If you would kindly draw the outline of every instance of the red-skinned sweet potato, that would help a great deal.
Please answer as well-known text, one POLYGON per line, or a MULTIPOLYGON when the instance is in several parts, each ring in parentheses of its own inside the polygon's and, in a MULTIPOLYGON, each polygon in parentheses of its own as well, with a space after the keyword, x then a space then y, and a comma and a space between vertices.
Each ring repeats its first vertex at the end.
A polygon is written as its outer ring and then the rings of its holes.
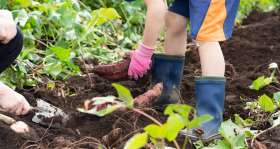
POLYGON ((127 54, 122 61, 116 63, 104 65, 99 65, 95 67, 94 66, 93 72, 109 80, 118 80, 126 78, 128 78, 128 70, 130 62, 130 56, 127 54))
POLYGON ((147 107, 145 106, 151 106, 157 99, 161 94, 163 89, 163 84, 161 83, 159 83, 154 86, 154 87, 143 94, 138 96, 135 99, 134 97, 134 102, 136 106, 145 107, 143 106, 147 107))

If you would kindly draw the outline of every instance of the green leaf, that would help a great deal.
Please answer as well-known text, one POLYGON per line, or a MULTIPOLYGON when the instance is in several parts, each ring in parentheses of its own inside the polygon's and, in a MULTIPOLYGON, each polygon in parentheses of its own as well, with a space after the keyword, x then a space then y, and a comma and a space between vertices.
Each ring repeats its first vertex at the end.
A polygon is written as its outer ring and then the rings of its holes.
POLYGON ((268 77, 267 79, 265 76, 261 76, 259 77, 255 80, 253 81, 252 85, 249 86, 249 88, 255 90, 259 90, 264 87, 268 85, 272 82, 272 78, 268 77))
POLYGON ((219 132, 220 130, 220 133, 231 146, 237 148, 245 148, 245 135, 241 128, 230 120, 228 120, 222 123, 219 132))
POLYGON ((128 142, 126 142, 124 149, 139 149, 145 146, 148 142, 148 134, 146 133, 140 133, 133 136, 133 137, 128 140, 128 142))
POLYGON ((120 16, 114 8, 101 8, 97 10, 95 10, 91 13, 93 14, 91 14, 93 18, 92 22, 96 25, 98 26, 103 24, 109 21, 110 21, 120 18, 120 16))
POLYGON ((170 116, 175 114, 179 114, 183 120, 185 125, 188 126, 189 124, 189 116, 192 110, 194 110, 193 107, 189 106, 190 105, 175 104, 171 104, 167 106, 164 112, 165 115, 169 115, 170 116))
POLYGON ((150 138, 151 143, 155 144, 154 145, 158 144, 158 140, 155 138, 150 137, 149 140, 150 138))
POLYGON ((226 121, 221 124, 220 131, 221 134, 225 139, 230 140, 235 137, 236 133, 235 135, 235 129, 238 128, 240 128, 230 120, 228 120, 226 121))
POLYGON ((177 114, 172 114, 174 115, 169 116, 167 122, 161 126, 160 126, 153 124, 149 125, 143 129, 153 138, 160 139, 166 138, 168 141, 172 141, 175 140, 180 131, 181 130, 185 127, 184 123, 181 117, 177 114))
POLYGON ((232 149, 229 143, 228 143, 224 140, 220 140, 216 143, 218 144, 212 145, 211 145, 208 147, 204 147, 201 149, 232 149))
POLYGON ((17 14, 17 18, 16 16, 15 20, 20 26, 24 27, 27 23, 30 17, 26 10, 24 9, 20 9, 22 10, 18 10, 17 14))
POLYGON ((54 89, 56 85, 54 81, 48 81, 47 84, 47 88, 51 90, 53 90, 54 89))
POLYGON ((167 106, 164 112, 165 115, 169 115, 169 116, 174 114, 177 113, 183 116, 187 116, 188 114, 189 113, 190 113, 193 108, 194 107, 188 106, 190 105, 175 104, 171 104, 167 106))
POLYGON ((234 114, 235 120, 235 122, 238 126, 243 127, 251 126, 252 125, 254 121, 250 119, 245 119, 245 120, 238 115, 239 114, 234 114))
POLYGON ((50 48, 51 50, 57 57, 60 61, 65 61, 63 62, 68 61, 69 61, 71 53, 70 49, 68 49, 60 47, 55 46, 50 48))
POLYGON ((277 101, 280 101, 280 92, 277 92, 273 94, 273 98, 277 101))
POLYGON ((243 149, 241 148, 245 149, 246 147, 245 143, 246 139, 245 134, 241 134, 243 135, 238 135, 233 139, 232 144, 233 147, 239 149, 243 149))
POLYGON ((203 123, 211 120, 214 118, 210 115, 201 115, 203 116, 196 117, 192 120, 188 126, 188 128, 197 128, 203 123))
POLYGON ((145 132, 146 132, 153 138, 159 139, 163 139, 165 136, 165 131, 163 131, 163 127, 162 126, 154 125, 156 124, 151 124, 149 125, 144 128, 145 132))
POLYGON ((258 102, 261 107, 261 109, 265 111, 266 112, 273 112, 276 108, 276 106, 274 104, 272 99, 268 96, 264 94, 264 96, 263 94, 260 98, 259 96, 258 102))
POLYGON ((113 83, 112 86, 117 90, 119 98, 121 99, 119 100, 122 100, 128 108, 133 108, 133 102, 134 104, 133 99, 133 98, 130 91, 125 87, 119 84, 115 83, 113 83))
POLYGON ((177 136, 179 133, 184 127, 185 126, 183 121, 179 115, 178 114, 174 114, 174 115, 169 116, 167 121, 163 126, 164 130, 162 130, 166 132, 165 137, 168 141, 174 141, 177 137, 177 136))
POLYGON ((23 7, 28 7, 32 5, 32 0, 17 0, 18 3, 23 7))
POLYGON ((252 138, 254 135, 254 133, 250 130, 244 130, 245 137, 248 138, 252 138))
POLYGON ((55 78, 61 73, 63 68, 61 63, 60 62, 58 63, 50 63, 44 66, 44 71, 47 73, 45 74, 50 74, 51 76, 55 78))

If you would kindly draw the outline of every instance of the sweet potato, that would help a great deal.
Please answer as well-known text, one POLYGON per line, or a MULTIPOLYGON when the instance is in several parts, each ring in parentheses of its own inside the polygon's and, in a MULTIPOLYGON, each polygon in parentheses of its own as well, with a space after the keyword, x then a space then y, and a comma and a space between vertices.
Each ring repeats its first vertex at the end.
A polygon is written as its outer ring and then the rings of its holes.
POLYGON ((163 89, 163 84, 161 83, 159 83, 154 86, 154 87, 143 94, 138 96, 135 99, 134 97, 134 102, 136 106, 144 107, 145 106, 150 106, 154 103, 155 103, 157 99, 161 94, 163 89))
POLYGON ((130 62, 130 56, 128 55, 126 55, 122 61, 116 63, 105 65, 99 65, 95 67, 94 66, 93 72, 109 80, 116 80, 123 79, 128 77, 128 75, 127 75, 130 62))

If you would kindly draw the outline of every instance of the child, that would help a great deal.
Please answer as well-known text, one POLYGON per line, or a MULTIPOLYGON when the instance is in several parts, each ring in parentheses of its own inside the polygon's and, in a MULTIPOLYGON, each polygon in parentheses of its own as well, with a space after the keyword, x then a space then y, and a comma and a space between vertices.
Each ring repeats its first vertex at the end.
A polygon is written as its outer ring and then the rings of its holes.
POLYGON ((183 73, 185 48, 187 33, 186 35, 187 19, 190 18, 191 36, 199 44, 199 49, 198 47, 202 71, 202 76, 195 79, 196 110, 199 116, 206 114, 211 115, 213 119, 202 124, 201 128, 203 131, 203 135, 196 134, 196 130, 187 130, 183 132, 184 135, 188 135, 192 140, 202 139, 202 141, 208 141, 219 137, 218 130, 223 119, 223 114, 225 90, 225 64, 223 54, 220 46, 219 41, 223 41, 231 37, 233 27, 239 3, 239 0, 175 0, 165 18, 167 30, 165 45, 165 55, 154 55, 152 73, 153 81, 158 82, 163 82, 164 87, 163 94, 160 98, 160 104, 174 103, 181 97, 173 93, 180 89, 180 84, 183 73))
MULTIPOLYGON (((183 74, 183 70, 185 62, 185 53, 187 37, 186 26, 187 28, 187 18, 190 18, 191 36, 199 44, 199 53, 202 71, 202 76, 196 78, 195 82, 196 96, 196 108, 198 116, 206 114, 211 115, 213 119, 202 124, 201 129, 205 132, 201 135, 196 134, 194 130, 188 130, 183 132, 184 135, 189 135, 193 140, 200 139, 204 141, 208 141, 218 137, 218 130, 223 119, 223 113, 225 90, 225 66, 224 57, 220 46, 219 41, 223 41, 231 37, 233 27, 239 3, 239 0, 174 0, 168 12, 162 11, 163 7, 156 9, 155 4, 157 0, 146 0, 146 4, 154 7, 148 7, 147 21, 145 27, 144 42, 136 51, 132 52, 130 65, 129 66, 128 74, 136 79, 143 76, 147 71, 152 60, 152 83, 163 82, 163 92, 155 104, 160 106, 172 103, 177 103, 180 98, 180 86, 183 74), (152 59, 154 45, 162 24, 161 19, 157 21, 152 21, 158 16, 162 19, 162 15, 165 16, 165 24, 167 28, 165 42, 165 54, 155 54, 152 59), (152 37, 153 40, 145 40, 145 33, 148 37, 152 37)), ((160 0, 158 4, 163 6, 160 0)))

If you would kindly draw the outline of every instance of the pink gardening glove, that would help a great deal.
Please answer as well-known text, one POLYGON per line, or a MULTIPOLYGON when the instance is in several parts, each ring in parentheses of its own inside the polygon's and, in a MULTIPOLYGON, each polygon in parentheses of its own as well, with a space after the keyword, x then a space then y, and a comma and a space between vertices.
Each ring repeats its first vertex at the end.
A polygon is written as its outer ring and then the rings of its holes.
POLYGON ((131 61, 129 66, 128 75, 133 78, 136 79, 143 77, 143 75, 147 73, 147 72, 150 68, 151 63, 151 59, 153 54, 154 49, 151 48, 144 45, 145 44, 140 44, 140 47, 135 51, 131 52, 131 61))

